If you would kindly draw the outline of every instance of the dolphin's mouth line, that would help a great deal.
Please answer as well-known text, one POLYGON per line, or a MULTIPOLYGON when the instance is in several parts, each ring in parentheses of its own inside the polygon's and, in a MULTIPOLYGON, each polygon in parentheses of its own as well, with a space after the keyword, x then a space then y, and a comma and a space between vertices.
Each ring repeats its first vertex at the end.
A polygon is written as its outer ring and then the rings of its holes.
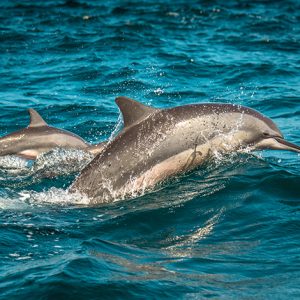
POLYGON ((300 146, 297 145, 293 143, 287 141, 280 137, 273 137, 276 141, 282 145, 286 146, 290 148, 297 152, 300 152, 300 146))

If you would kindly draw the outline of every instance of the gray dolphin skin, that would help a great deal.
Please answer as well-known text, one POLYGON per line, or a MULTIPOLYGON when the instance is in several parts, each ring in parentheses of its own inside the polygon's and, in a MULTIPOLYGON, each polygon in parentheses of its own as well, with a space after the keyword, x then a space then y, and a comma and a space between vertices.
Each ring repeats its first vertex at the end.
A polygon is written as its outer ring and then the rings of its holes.
POLYGON ((89 165, 85 167, 68 191, 83 194, 90 198, 91 205, 108 202, 139 194, 158 183, 171 177, 191 170, 200 165, 215 152, 224 153, 247 148, 251 150, 264 149, 276 149, 300 152, 300 147, 284 140, 283 136, 273 121, 253 109, 237 105, 225 104, 196 104, 164 109, 159 109, 147 106, 125 97, 120 97, 115 100, 122 113, 124 122, 124 129, 107 146, 104 151, 96 156, 89 165))
POLYGON ((94 155, 99 153, 105 148, 105 143, 101 143, 96 145, 90 145, 87 143, 80 137, 68 131, 49 126, 37 112, 33 109, 29 109, 30 119, 30 123, 28 127, 17 131, 0 138, 0 156, 9 155, 16 155, 28 159, 36 159, 36 157, 42 153, 47 152, 55 148, 60 148, 84 150, 88 151, 94 154, 94 155))

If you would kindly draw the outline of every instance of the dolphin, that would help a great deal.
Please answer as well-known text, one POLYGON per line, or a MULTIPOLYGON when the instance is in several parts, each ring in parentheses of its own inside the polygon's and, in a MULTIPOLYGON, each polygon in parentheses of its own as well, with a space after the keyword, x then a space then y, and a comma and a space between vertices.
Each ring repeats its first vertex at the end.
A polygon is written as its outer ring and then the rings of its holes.
POLYGON ((127 97, 119 97, 115 100, 123 116, 124 128, 106 147, 104 151, 96 156, 81 172, 69 189, 70 192, 86 195, 92 204, 104 203, 143 193, 147 189, 171 177, 191 170, 202 164, 208 157, 215 153, 226 153, 247 148, 251 150, 270 149, 288 150, 300 153, 300 147, 284 140, 283 135, 272 120, 250 108, 238 105, 209 103, 187 105, 164 109, 160 109, 144 105, 127 97))
POLYGON ((75 149, 88 151, 95 155, 103 151, 106 144, 105 142, 94 145, 89 144, 77 135, 68 131, 56 128, 48 125, 39 114, 38 112, 33 109, 28 110, 30 117, 30 123, 28 127, 17 131, 0 138, 0 156, 11 155, 16 155, 23 158, 30 159, 36 159, 36 157, 42 153, 47 152, 55 148, 75 149))

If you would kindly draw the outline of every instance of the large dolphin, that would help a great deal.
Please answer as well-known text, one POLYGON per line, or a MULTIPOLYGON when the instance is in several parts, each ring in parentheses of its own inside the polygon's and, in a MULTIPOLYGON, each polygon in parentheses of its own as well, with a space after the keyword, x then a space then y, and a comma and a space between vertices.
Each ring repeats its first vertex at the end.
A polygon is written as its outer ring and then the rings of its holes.
POLYGON ((28 159, 36 159, 36 157, 42 153, 47 152, 55 148, 75 149, 89 151, 95 155, 99 153, 103 150, 106 143, 102 143, 95 145, 91 145, 86 142, 80 137, 68 131, 49 126, 38 113, 38 112, 33 109, 29 109, 30 119, 30 123, 28 127, 17 131, 0 138, 0 156, 9 155, 16 155, 28 159))
POLYGON ((230 152, 245 148, 255 149, 276 149, 300 152, 300 147, 284 140, 282 134, 273 121, 253 109, 237 105, 227 104, 196 104, 164 109, 159 109, 147 106, 125 97, 120 97, 115 100, 123 115, 124 127, 123 131, 110 142, 104 151, 96 156, 90 164, 85 167, 70 188, 70 192, 78 192, 89 197, 92 204, 108 202, 136 194, 168 178, 190 170, 198 166, 206 160, 208 156, 216 152, 230 152))

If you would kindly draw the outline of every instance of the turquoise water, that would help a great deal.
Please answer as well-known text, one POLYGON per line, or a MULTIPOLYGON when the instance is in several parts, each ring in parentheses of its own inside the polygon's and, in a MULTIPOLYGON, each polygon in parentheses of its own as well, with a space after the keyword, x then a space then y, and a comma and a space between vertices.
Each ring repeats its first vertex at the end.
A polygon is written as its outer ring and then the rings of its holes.
MULTIPOLYGON (((66 190, 77 174, 66 162, 70 156, 84 165, 90 160, 84 153, 55 151, 32 164, 17 158, 1 158, 0 166, 0 299, 135 299, 148 298, 197 299, 208 298, 241 299, 288 299, 300 297, 300 253, 299 242, 300 156, 294 153, 276 151, 219 157, 191 173, 171 181, 141 197, 92 208, 68 194, 66 190), (60 175, 53 178, 47 178, 49 174, 60 175)), ((241 104, 257 109, 274 120, 289 141, 300 144, 300 5, 299 1, 209 1, 133 1, 0 1, 0 135, 6 134, 28 125, 27 108, 32 107, 39 111, 49 124, 72 131, 93 143, 108 139, 120 124, 119 112, 114 102, 116 96, 124 95, 158 107, 168 107, 190 103, 221 102, 241 104)))

